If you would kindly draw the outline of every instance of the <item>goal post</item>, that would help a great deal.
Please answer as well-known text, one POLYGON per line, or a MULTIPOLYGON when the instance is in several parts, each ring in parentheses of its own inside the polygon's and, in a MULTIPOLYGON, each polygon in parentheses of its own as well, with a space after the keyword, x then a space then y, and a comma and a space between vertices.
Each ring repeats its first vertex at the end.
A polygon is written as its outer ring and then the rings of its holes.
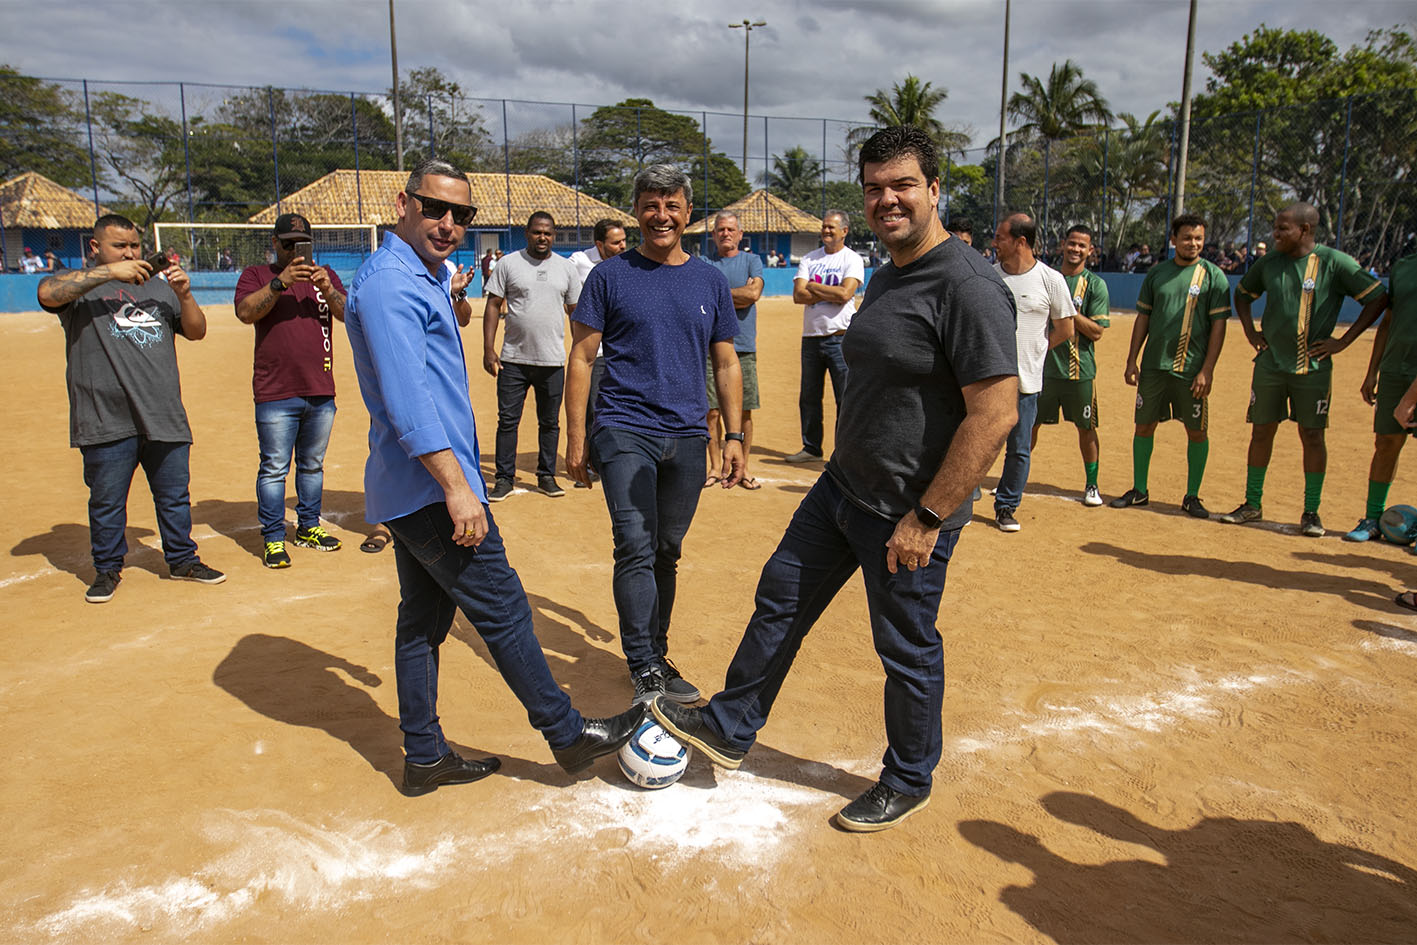
MULTIPOLYGON (((158 222, 154 226, 154 244, 157 251, 178 253, 185 269, 198 272, 241 271, 249 266, 273 262, 272 242, 273 230, 271 224, 158 222)), ((378 248, 378 233, 376 224, 311 224, 314 262, 341 271, 353 271, 378 248)))

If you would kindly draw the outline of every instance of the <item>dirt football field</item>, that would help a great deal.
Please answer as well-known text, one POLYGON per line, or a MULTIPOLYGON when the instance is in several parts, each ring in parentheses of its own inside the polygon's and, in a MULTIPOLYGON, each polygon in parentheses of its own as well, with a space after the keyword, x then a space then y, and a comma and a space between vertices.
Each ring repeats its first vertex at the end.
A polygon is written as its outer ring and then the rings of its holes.
MULTIPOLYGON (((0 348, 9 394, 0 613, 9 652, 0 671, 6 769, 0 785, 0 940, 19 942, 1409 942, 1417 940, 1417 843, 1412 760, 1417 749, 1417 617, 1392 603, 1395 592, 1417 584, 1417 558, 1393 544, 1340 541, 1363 512, 1373 417, 1358 395, 1372 333, 1337 358, 1321 540, 1297 535, 1303 485, 1295 426, 1280 429, 1260 525, 1232 526, 1184 517, 1185 435, 1176 422, 1159 428, 1147 509, 1084 508, 1082 466, 1071 426, 1043 429, 1016 535, 995 530, 987 493, 957 546, 938 623, 946 641, 945 742, 929 809, 888 833, 853 836, 831 826, 831 815, 875 781, 884 747, 881 664, 872 649, 859 577, 848 584, 807 639, 768 724, 738 772, 721 772, 695 756, 681 782, 660 792, 632 788, 610 757, 577 778, 564 775, 461 616, 442 652, 441 721, 458 750, 502 758, 498 775, 410 800, 396 790, 403 766, 392 658, 397 587, 393 552, 360 553, 367 423, 342 329, 335 332, 339 412, 325 466, 325 519, 345 548, 329 555, 294 547, 288 571, 262 568, 254 489, 257 455, 250 390, 252 330, 215 305, 205 341, 179 344, 185 402, 193 428, 191 495, 201 558, 230 576, 220 587, 169 580, 143 476, 131 490, 125 581, 108 605, 84 602, 92 571, 80 454, 69 447, 63 335, 53 316, 0 315, 0 348)), ((785 464, 797 448, 799 307, 774 299, 760 305, 761 395, 751 467, 763 489, 706 490, 685 544, 671 641, 678 668, 707 692, 716 691, 750 613, 757 574, 820 468, 785 464)), ((494 508, 556 679, 589 716, 621 712, 632 695, 616 632, 609 519, 599 490, 552 499, 534 492, 535 415, 529 405, 520 434, 519 492, 494 508)), ((1243 499, 1250 354, 1233 321, 1211 399, 1211 449, 1202 497, 1214 513, 1243 499)), ((1131 318, 1120 316, 1099 345, 1103 495, 1110 500, 1130 486, 1132 390, 1120 381, 1131 318)), ((496 418, 494 382, 480 370, 480 320, 464 332, 488 477, 496 418)), ((1417 456, 1402 465, 1389 502, 1417 502, 1417 456)))

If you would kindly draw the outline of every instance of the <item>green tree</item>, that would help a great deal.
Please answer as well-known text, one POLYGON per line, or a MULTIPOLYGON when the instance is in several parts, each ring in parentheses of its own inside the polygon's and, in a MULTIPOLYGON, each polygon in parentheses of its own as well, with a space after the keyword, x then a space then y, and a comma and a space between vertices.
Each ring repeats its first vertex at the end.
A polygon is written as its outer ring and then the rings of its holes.
MULTIPOLYGON (((702 156, 694 157, 686 171, 694 188, 694 202, 696 208, 710 207, 720 209, 748 194, 751 189, 737 162, 720 152, 711 152, 708 158, 708 173, 707 188, 705 189, 705 164, 702 156)), ((701 215, 696 211, 694 217, 701 215)))
POLYGON ((913 75, 907 75, 903 82, 895 83, 890 91, 878 89, 865 97, 872 124, 851 129, 847 135, 848 163, 854 163, 856 150, 874 133, 884 127, 911 126, 920 128, 932 136, 942 157, 952 153, 958 153, 969 146, 972 135, 963 128, 945 125, 934 113, 948 98, 948 89, 941 87, 937 88, 913 75))
POLYGON ((772 169, 759 177, 771 192, 796 206, 810 211, 820 202, 822 191, 823 167, 819 160, 798 145, 781 154, 773 156, 772 169))
POLYGON ((716 152, 695 119, 658 108, 647 98, 629 98, 615 105, 598 108, 582 122, 580 141, 582 185, 587 192, 612 205, 628 210, 635 173, 648 164, 667 163, 684 167, 694 184, 696 205, 721 206, 746 194, 749 189, 741 169, 731 170, 726 155, 716 152), (700 193, 704 177, 704 154, 708 152, 709 194, 700 193))
POLYGON ((501 146, 495 146, 486 128, 481 105, 470 99, 461 85, 447 77, 436 67, 413 69, 400 83, 400 100, 403 122, 403 140, 406 168, 428 157, 430 145, 437 157, 450 161, 467 171, 502 170, 501 146))
POLYGON ((77 107, 70 92, 60 85, 21 75, 8 65, 0 65, 0 169, 0 180, 28 171, 36 171, 65 186, 77 187, 91 184, 90 162, 82 141, 82 109, 77 107))
POLYGON ((185 190, 185 164, 182 147, 182 128, 180 123, 158 111, 147 101, 115 92, 100 92, 90 98, 95 151, 106 172, 116 184, 120 198, 117 204, 134 212, 134 219, 144 229, 163 217, 174 198, 185 190))

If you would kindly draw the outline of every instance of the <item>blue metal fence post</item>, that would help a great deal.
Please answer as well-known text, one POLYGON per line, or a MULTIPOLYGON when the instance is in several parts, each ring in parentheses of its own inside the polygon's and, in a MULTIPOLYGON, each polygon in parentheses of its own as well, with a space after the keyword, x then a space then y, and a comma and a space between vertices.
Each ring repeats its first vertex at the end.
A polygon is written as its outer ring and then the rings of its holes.
POLYGON ((1352 95, 1346 99, 1345 131, 1340 187, 1339 206, 1335 234, 1335 248, 1342 251, 1343 247, 1343 227, 1346 202, 1346 182, 1350 145, 1351 118, 1352 106, 1352 95))
POLYGON ((640 107, 636 105, 635 109, 636 125, 636 146, 637 172, 642 169, 643 165, 642 135, 641 122, 642 115, 640 107))
POLYGON ((427 96, 427 109, 429 132, 429 158, 436 158, 435 130, 433 109, 432 102, 433 95, 430 91, 427 96))
POLYGON ((1107 228, 1110 222, 1109 162, 1110 148, 1110 126, 1104 132, 1103 177, 1102 187, 1103 195, 1103 210, 1100 228, 1099 255, 1105 255, 1107 239, 1107 228))
MULTIPOLYGON (((763 180, 765 186, 771 171, 770 167, 769 126, 769 116, 763 115, 764 129, 764 164, 765 168, 763 180)), ((765 250, 769 241, 769 208, 765 194, 763 202, 763 212, 764 216, 763 227, 763 241, 759 249, 765 250)))
POLYGON ((96 220, 101 214, 98 192, 95 151, 93 140, 93 130, 87 79, 84 79, 83 86, 88 146, 91 170, 91 180, 95 216, 96 220))
POLYGON ((576 197, 576 213, 577 243, 581 240, 580 228, 579 203, 580 192, 579 169, 578 134, 576 111, 576 106, 573 102, 570 106, 571 110, 573 141, 573 178, 576 197))
POLYGON ((822 121, 822 158, 820 171, 821 185, 821 215, 824 219, 827 209, 826 184, 827 166, 827 122, 825 118, 822 121))
POLYGON ((509 241, 512 216, 510 188, 510 164, 507 107, 507 101, 504 97, 502 101, 503 133, 504 171, 506 210, 506 216, 509 241))
POLYGON ((273 178, 275 190, 275 200, 277 213, 281 213, 281 192, 279 178, 277 135, 274 102, 274 87, 268 87, 268 102, 273 160, 273 178))
POLYGON ((188 204, 188 223, 194 222, 194 202, 192 184, 192 166, 190 150, 190 138, 185 101, 185 83, 179 83, 179 95, 181 112, 184 153, 186 165, 186 177, 188 204))
POLYGON ((950 221, 950 174, 952 161, 947 151, 945 158, 945 164, 944 185, 943 189, 944 197, 944 214, 943 221, 944 225, 947 229, 950 221))
POLYGON ((351 93, 350 97, 351 103, 351 119, 353 139, 355 174, 357 217, 358 222, 362 224, 364 220, 362 208, 362 182, 361 177, 357 114, 355 94, 351 93))
POLYGON ((1252 173, 1249 198, 1249 204, 1247 230, 1247 257, 1246 270, 1253 262, 1253 252, 1255 243, 1254 234, 1254 219, 1258 169, 1259 165, 1260 134, 1263 112, 1257 111, 1256 115, 1252 161, 1252 173))
POLYGON ((1170 143, 1168 150, 1167 177, 1166 208, 1164 225, 1166 234, 1161 241, 1162 252, 1161 259, 1170 258, 1171 254, 1169 247, 1169 232, 1175 189, 1175 182, 1174 178, 1176 157, 1177 137, 1177 125, 1175 121, 1171 122, 1170 143))
POLYGON ((710 177, 709 164, 710 158, 708 149, 707 120, 707 114, 705 110, 701 115, 701 145, 704 174, 703 202, 705 219, 707 218, 709 207, 709 193, 710 177))
POLYGON ((1043 202, 1042 211, 1042 224, 1039 250, 1046 255, 1049 242, 1048 228, 1049 220, 1050 161, 1051 157, 1051 139, 1045 137, 1044 142, 1045 149, 1043 202))

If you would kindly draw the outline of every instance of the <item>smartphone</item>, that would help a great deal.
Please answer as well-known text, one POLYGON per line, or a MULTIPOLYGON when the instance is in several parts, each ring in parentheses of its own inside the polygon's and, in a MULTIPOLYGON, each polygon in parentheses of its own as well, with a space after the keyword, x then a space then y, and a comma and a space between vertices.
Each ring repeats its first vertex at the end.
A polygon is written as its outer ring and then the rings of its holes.
POLYGON ((164 270, 172 263, 166 254, 160 252, 156 252, 145 257, 145 261, 152 267, 154 274, 164 270))
POLYGON ((292 258, 303 257, 306 264, 313 264, 313 246, 312 241, 306 240, 300 240, 293 243, 292 258))

